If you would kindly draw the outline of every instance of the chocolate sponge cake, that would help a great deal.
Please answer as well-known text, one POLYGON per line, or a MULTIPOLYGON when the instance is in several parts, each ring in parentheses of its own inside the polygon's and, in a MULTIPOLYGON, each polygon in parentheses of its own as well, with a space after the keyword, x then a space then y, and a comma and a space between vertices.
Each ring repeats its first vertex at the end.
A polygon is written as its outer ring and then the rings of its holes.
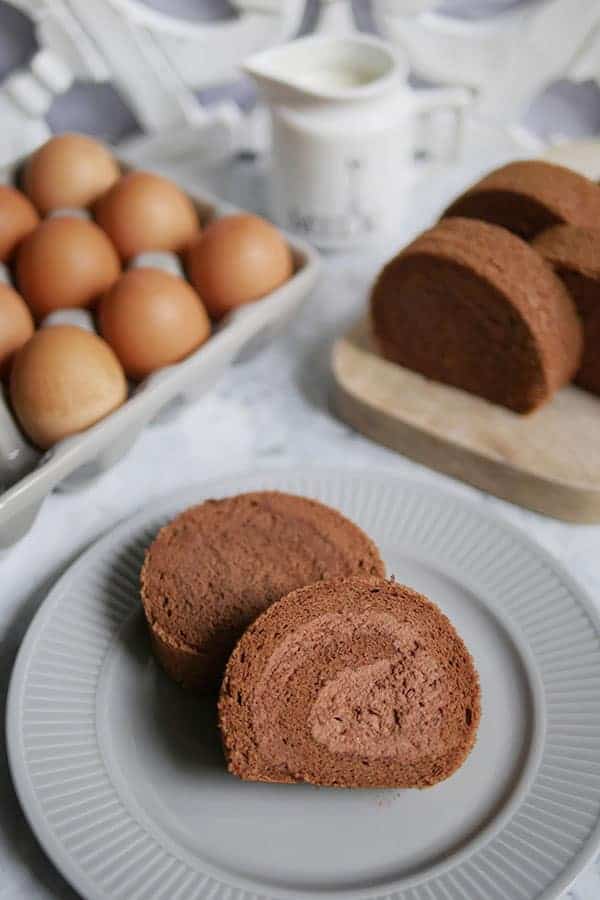
POLYGON ((460 388, 520 413, 530 412, 548 400, 556 390, 571 379, 579 365, 582 346, 582 329, 572 300, 559 278, 530 245, 505 229, 481 221, 449 217, 421 235, 386 265, 372 288, 371 305, 374 331, 385 357, 427 377, 460 388))
POLYGON ((492 172, 476 183, 454 201, 444 214, 445 217, 454 216, 484 220, 504 227, 526 240, 530 240, 543 230, 555 224, 566 223, 589 227, 600 227, 600 187, 591 180, 565 167, 538 160, 512 162, 492 172))
POLYGON ((247 625, 272 603, 294 589, 319 580, 358 574, 383 576, 385 567, 374 544, 357 526, 336 511, 316 501, 277 492, 258 492, 205 502, 183 512, 161 530, 146 553, 141 575, 141 596, 155 654, 172 679, 200 692, 216 689, 231 650, 247 625))
POLYGON ((569 225, 557 225, 541 233, 532 244, 554 269, 565 285, 575 303, 583 325, 584 346, 581 364, 575 378, 576 383, 590 391, 600 394, 600 231, 569 225))
POLYGON ((474 744, 480 717, 480 687, 472 658, 449 620, 434 603, 407 587, 384 579, 356 577, 312 584, 291 593, 264 612, 243 635, 228 663, 219 698, 219 725, 230 772, 245 780, 269 782, 307 782, 321 786, 421 788, 441 782, 462 765, 474 744))

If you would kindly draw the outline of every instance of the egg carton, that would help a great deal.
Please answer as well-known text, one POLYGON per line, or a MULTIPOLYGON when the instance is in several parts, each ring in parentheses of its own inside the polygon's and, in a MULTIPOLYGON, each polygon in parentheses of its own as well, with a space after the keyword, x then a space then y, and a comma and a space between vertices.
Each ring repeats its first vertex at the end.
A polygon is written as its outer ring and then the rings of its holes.
MULTIPOLYGON (((194 402, 211 388, 230 364, 240 357, 259 352, 286 324, 309 294, 316 282, 320 266, 317 251, 299 238, 284 233, 294 257, 294 274, 287 282, 261 299, 235 310, 218 323, 208 341, 182 361, 154 372, 142 382, 133 385, 128 398, 123 405, 90 428, 59 442, 43 454, 26 441, 16 423, 9 406, 5 391, 0 390, 0 549, 6 550, 20 539, 31 527, 45 498, 54 489, 72 490, 88 483, 117 462, 129 449, 145 426, 178 406, 194 402)), ((209 221, 241 210, 204 191, 195 191, 180 185, 193 202, 203 225, 209 221)), ((22 162, 0 172, 0 182, 15 184, 22 162)), ((172 270, 173 261, 168 254, 157 254, 148 262, 172 270)), ((121 162, 122 172, 135 168, 121 162)), ((70 314, 80 315, 79 311, 71 310, 70 314)))

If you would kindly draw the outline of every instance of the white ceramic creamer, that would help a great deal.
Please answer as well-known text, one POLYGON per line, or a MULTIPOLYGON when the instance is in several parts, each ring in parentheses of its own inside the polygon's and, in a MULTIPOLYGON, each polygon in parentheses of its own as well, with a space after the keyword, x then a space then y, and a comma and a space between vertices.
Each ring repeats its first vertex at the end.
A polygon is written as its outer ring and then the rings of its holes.
POLYGON ((320 247, 333 248, 361 242, 389 229, 398 217, 406 188, 414 176, 416 156, 420 153, 436 156, 436 148, 418 145, 423 117, 437 110, 454 109, 454 134, 458 134, 459 112, 470 100, 470 93, 457 87, 413 92, 406 83, 407 63, 397 52, 378 38, 354 35, 343 37, 317 36, 303 38, 254 56, 244 64, 244 70, 258 82, 272 113, 272 159, 270 177, 270 203, 272 215, 280 226, 301 234, 320 247))

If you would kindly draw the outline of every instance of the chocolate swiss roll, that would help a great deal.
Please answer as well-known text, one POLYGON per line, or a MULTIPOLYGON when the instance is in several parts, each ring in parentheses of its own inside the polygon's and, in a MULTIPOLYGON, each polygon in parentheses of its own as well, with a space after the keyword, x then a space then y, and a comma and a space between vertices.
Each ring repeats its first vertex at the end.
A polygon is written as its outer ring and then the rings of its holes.
POLYGON ((386 569, 374 544, 361 529, 338 512, 314 500, 277 492, 257 492, 206 502, 186 510, 163 528, 147 551, 141 574, 141 596, 155 655, 169 676, 189 688, 203 692, 217 690, 227 658, 244 630, 269 605, 296 588, 320 580, 356 574, 383 575, 386 569))
POLYGON ((572 378, 579 366, 583 342, 582 329, 572 298, 553 270, 529 244, 503 228, 473 219, 447 218, 419 236, 384 267, 372 289, 371 306, 374 332, 384 357, 429 378, 462 389, 520 413, 532 411, 551 398, 554 392, 572 378))
POLYGON ((600 394, 600 230, 568 225, 557 225, 541 233, 533 243, 534 248, 543 256, 563 282, 575 303, 583 325, 584 345, 581 363, 574 381, 587 390, 600 394))
POLYGON ((434 603, 407 587, 384 579, 356 577, 317 583, 292 592, 263 613, 245 632, 228 662, 219 700, 219 723, 230 772, 245 780, 267 782, 307 782, 321 786, 423 788, 446 779, 462 765, 474 744, 480 717, 480 686, 473 659, 451 623, 434 603))
POLYGON ((584 176, 564 167, 540 160, 530 160, 510 163, 492 172, 476 183, 454 201, 444 213, 445 217, 454 216, 478 219, 502 226, 529 241, 543 230, 555 224, 566 223, 589 227, 600 227, 600 186, 584 176))

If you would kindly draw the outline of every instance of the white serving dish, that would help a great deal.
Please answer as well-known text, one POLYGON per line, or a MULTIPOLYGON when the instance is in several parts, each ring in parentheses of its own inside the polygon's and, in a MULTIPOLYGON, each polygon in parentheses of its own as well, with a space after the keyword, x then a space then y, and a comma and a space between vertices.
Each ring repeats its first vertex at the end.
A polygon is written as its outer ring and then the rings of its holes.
POLYGON ((462 17, 447 9, 440 11, 433 8, 442 4, 416 0, 410 4, 390 0, 372 0, 372 10, 377 30, 408 54, 412 68, 421 77, 438 84, 465 85, 476 91, 474 108, 479 116, 511 127, 518 123, 536 98, 552 83, 563 77, 578 82, 599 78, 600 7, 596 0, 555 0, 513 3, 504 10, 481 17, 462 17))
MULTIPOLYGON (((0 494, 0 551, 8 548, 21 538, 31 526, 46 496, 58 485, 65 489, 72 489, 88 482, 119 460, 134 443, 141 430, 175 399, 193 402, 213 385, 224 371, 241 353, 255 352, 284 326, 313 288, 319 269, 318 252, 298 238, 286 235, 294 255, 296 271, 289 281, 262 299, 239 309, 222 320, 207 343, 181 362, 157 371, 135 386, 124 405, 95 425, 58 443, 43 455, 34 469, 0 494)), ((185 188, 198 210, 202 224, 237 210, 205 191, 191 191, 185 188)), ((0 172, 0 182, 13 183, 20 164, 0 172)), ((124 172, 132 168, 123 163, 124 172)))

